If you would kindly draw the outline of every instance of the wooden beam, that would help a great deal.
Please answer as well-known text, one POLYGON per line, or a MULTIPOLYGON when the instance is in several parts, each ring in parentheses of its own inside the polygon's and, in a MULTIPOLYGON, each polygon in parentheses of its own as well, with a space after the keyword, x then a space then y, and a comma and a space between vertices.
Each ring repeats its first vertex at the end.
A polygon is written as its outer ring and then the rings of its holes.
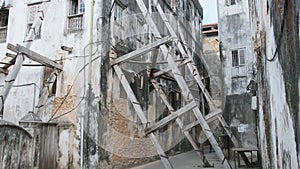
POLYGON ((9 64, 14 64, 15 64, 16 60, 16 56, 18 55, 7 53, 6 52, 6 56, 12 59, 8 62, 10 63, 2 66, 2 69, 6 70, 8 74, 8 70, 5 69, 7 69, 11 66, 13 66, 9 64))
POLYGON ((194 102, 193 102, 191 103, 190 103, 186 105, 178 110, 172 113, 168 116, 164 118, 158 122, 145 129, 145 134, 148 134, 155 131, 160 128, 166 125, 170 122, 174 120, 182 115, 187 112, 196 107, 198 105, 194 102))
POLYGON ((155 48, 159 47, 160 45, 165 44, 171 41, 172 39, 169 37, 166 37, 162 38, 152 43, 131 52, 115 59, 116 60, 111 61, 111 65, 113 65, 117 64, 121 62, 123 62, 130 59, 134 57, 140 56, 146 53, 151 51, 155 48))
POLYGON ((37 62, 49 67, 58 69, 59 70, 63 70, 63 66, 62 65, 55 62, 51 60, 46 57, 39 54, 29 49, 18 44, 15 46, 9 43, 7 46, 7 49, 11 50, 17 53, 22 53, 28 57, 30 59, 37 62))
MULTIPOLYGON (((209 123, 217 119, 217 115, 218 116, 222 114, 222 112, 213 112, 211 113, 210 113, 207 115, 205 117, 206 122, 209 123)), ((187 125, 183 128, 184 131, 188 131, 199 124, 199 123, 197 120, 187 125)))
POLYGON ((7 53, 6 52, 6 56, 11 58, 15 58, 17 56, 15 54, 7 53))
MULTIPOLYGON (((156 78, 172 71, 172 69, 168 67, 166 68, 161 70, 154 73, 153 74, 151 78, 156 78)), ((181 67, 185 65, 187 63, 192 61, 189 59, 185 59, 180 63, 179 63, 177 67, 181 67)))
POLYGON ((17 56, 15 65, 6 78, 5 81, 4 87, 2 89, 0 96, 1 100, 0 101, 0 121, 3 117, 4 104, 6 100, 10 90, 12 87, 20 70, 25 59, 25 57, 21 54, 17 56))

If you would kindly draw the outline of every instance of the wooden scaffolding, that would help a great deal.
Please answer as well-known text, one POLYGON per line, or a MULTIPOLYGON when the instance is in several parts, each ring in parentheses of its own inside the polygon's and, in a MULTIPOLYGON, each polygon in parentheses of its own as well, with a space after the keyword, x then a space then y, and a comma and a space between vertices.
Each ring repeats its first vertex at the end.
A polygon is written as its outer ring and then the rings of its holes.
MULTIPOLYGON (((150 31, 155 37, 155 42, 151 43, 132 52, 126 54, 122 56, 118 56, 113 50, 110 54, 111 64, 123 87, 126 92, 129 99, 132 104, 134 109, 142 123, 144 128, 144 134, 149 136, 166 169, 172 169, 173 167, 159 142, 157 137, 154 132, 174 120, 179 126, 187 139, 200 156, 200 159, 204 159, 196 143, 189 132, 192 128, 199 124, 217 155, 224 168, 230 169, 231 165, 226 158, 215 137, 214 137, 212 129, 209 127, 208 123, 215 120, 218 120, 226 132, 235 147, 240 147, 237 139, 236 139, 222 115, 222 110, 217 108, 210 94, 203 83, 193 59, 193 55, 184 44, 186 44, 186 40, 184 36, 184 28, 182 23, 178 20, 177 22, 178 28, 177 32, 173 29, 158 0, 152 0, 152 1, 170 35, 163 37, 150 14, 150 12, 142 0, 136 0, 139 8, 148 26, 150 31), (148 120, 142 109, 142 108, 124 73, 119 65, 135 57, 140 56, 157 48, 163 54, 164 58, 167 58, 168 68, 155 73, 155 75, 149 73, 149 80, 161 98, 171 114, 154 124, 150 126, 147 125, 148 120), (157 78, 165 73, 170 73, 177 83, 180 89, 183 98, 186 104, 182 107, 175 111, 164 92, 158 83, 157 78), (204 116, 197 105, 196 101, 190 90, 186 81, 179 68, 183 66, 187 67, 204 96, 209 106, 210 112, 208 115, 204 116), (197 120, 192 122, 188 125, 184 126, 180 116, 190 111, 192 110, 197 120), (175 62, 174 57, 170 51, 174 48, 179 51, 183 61, 179 64, 175 62)), ((209 65, 206 64, 203 54, 200 58, 205 67, 209 69, 209 65)), ((246 163, 249 162, 247 158, 244 154, 240 154, 246 163)), ((155 58, 151 61, 155 64, 157 58, 155 58)), ((207 161, 203 161, 204 165, 207 161)))

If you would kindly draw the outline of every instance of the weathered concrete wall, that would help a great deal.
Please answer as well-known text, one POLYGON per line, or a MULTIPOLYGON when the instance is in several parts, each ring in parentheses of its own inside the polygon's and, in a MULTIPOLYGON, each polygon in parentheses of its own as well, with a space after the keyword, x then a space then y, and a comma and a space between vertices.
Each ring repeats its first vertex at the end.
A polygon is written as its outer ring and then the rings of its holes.
POLYGON ((0 140, 0 168, 2 169, 17 168, 34 168, 34 158, 35 160, 34 154, 32 140, 33 142, 32 136, 25 130, 20 127, 8 122, 2 121, 0 121, 0 133, 1 131, 0 140))
POLYGON ((251 12, 254 33, 253 35, 255 51, 258 63, 259 103, 259 128, 260 144, 263 168, 281 168, 290 169, 299 168, 299 91, 299 24, 298 20, 299 14, 299 1, 290 0, 288 1, 277 0, 267 1, 257 1, 252 1, 251 12))
MULTIPOLYGON (((133 1, 118 1, 124 3, 125 7, 122 12, 122 21, 125 25, 117 23, 115 9, 116 3, 112 9, 112 1, 95 0, 94 15, 92 34, 94 43, 90 44, 90 32, 89 28, 91 1, 85 1, 85 10, 83 22, 83 30, 71 33, 67 31, 67 22, 69 7, 69 1, 59 0, 52 0, 44 19, 41 34, 41 39, 34 39, 32 45, 32 50, 53 60, 57 60, 63 64, 63 71, 59 74, 56 84, 56 92, 54 96, 49 97, 42 113, 38 115, 43 123, 53 122, 58 125, 49 131, 58 133, 53 139, 42 135, 38 136, 40 140, 47 139, 51 145, 56 141, 56 152, 50 151, 49 159, 56 159, 55 168, 78 168, 82 165, 87 168, 98 168, 105 169, 129 167, 152 160, 156 154, 152 144, 148 138, 141 137, 140 133, 141 129, 136 116, 125 94, 109 64, 109 53, 111 47, 116 47, 119 51, 124 43, 131 50, 124 50, 123 54, 153 41, 153 37, 149 34, 149 30, 141 17, 132 16, 134 12, 140 12, 133 1), (90 46, 92 46, 92 65, 87 65, 90 46), (74 48, 71 53, 61 50, 62 45, 74 48)), ((30 111, 34 111, 43 85, 43 67, 22 67, 15 84, 20 86, 15 86, 11 91, 4 108, 4 119, 16 124, 30 111)), ((8 29, 7 43, 22 44, 26 33, 27 25, 28 4, 42 1, 36 0, 20 1, 11 1, 8 29)), ((188 20, 189 27, 194 27, 198 29, 190 29, 199 40, 200 34, 201 15, 202 8, 191 1, 191 6, 183 5, 183 1, 176 1, 173 6, 183 20, 188 20)), ((182 151, 190 149, 177 126, 173 127, 170 124, 160 138, 167 151, 172 149, 171 154, 177 151, 182 151)), ((158 120, 166 108, 162 106, 162 100, 156 99, 158 94, 152 90, 143 97, 150 102, 145 110, 152 121, 158 120)), ((137 76, 146 66, 133 63, 121 67, 130 73, 138 80, 137 76)), ((44 153, 49 147, 42 149, 40 145, 32 145, 36 152, 47 157, 44 153)), ((24 125, 26 130, 39 133, 43 128, 36 129, 31 125, 24 125)), ((7 51, 5 42, 0 47, 0 55, 4 56, 7 51)), ((193 41, 188 38, 188 44, 193 51, 197 50, 193 41)), ((161 30, 167 33, 160 20, 156 17, 161 30)), ((184 122, 192 121, 191 117, 188 115, 183 117, 184 122)), ((165 67, 165 60, 159 55, 159 62, 164 62, 160 68, 165 67)), ((136 61, 149 61, 145 55, 136 61)), ((175 93, 170 93, 176 106, 175 93)), ((164 3, 164 10, 170 10, 169 6, 164 3)), ((26 64, 35 63, 27 59, 26 64)), ((2 84, 5 77, 1 77, 2 84)), ((138 90, 137 85, 133 90, 138 90)), ((174 17, 171 13, 169 17, 174 17)), ((37 163, 37 167, 41 164, 37 163)))
POLYGON ((255 59, 253 51, 251 32, 251 26, 249 1, 236 0, 234 5, 230 5, 231 1, 227 1, 218 1, 219 29, 219 38, 222 57, 221 55, 225 84, 224 89, 226 94, 224 114, 228 123, 237 136, 243 147, 257 147, 256 127, 256 113, 251 108, 251 96, 255 94, 247 92, 247 87, 250 81, 254 79, 254 75, 256 70, 255 65, 255 59), (238 63, 237 65, 233 65, 233 56, 232 51, 235 50, 244 50, 244 64, 238 63), (237 101, 241 105, 236 105, 237 101))
POLYGON ((218 37, 217 35, 213 36, 207 36, 203 35, 203 41, 202 39, 203 49, 204 55, 207 62, 210 66, 210 73, 209 77, 210 81, 210 92, 213 99, 216 104, 219 108, 223 109, 225 105, 225 90, 224 77, 220 55, 219 48, 219 42, 218 37))

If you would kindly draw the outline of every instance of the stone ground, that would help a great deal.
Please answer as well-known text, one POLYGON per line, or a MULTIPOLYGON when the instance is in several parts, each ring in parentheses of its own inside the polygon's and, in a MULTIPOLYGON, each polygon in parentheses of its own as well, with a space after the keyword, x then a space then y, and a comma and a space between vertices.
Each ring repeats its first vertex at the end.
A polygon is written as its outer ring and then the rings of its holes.
MULTIPOLYGON (((191 151, 189 152, 170 157, 170 161, 174 168, 175 169, 200 169, 204 168, 203 165, 201 165, 199 157, 195 151, 191 151)), ((221 169, 223 168, 220 161, 219 162, 218 158, 215 153, 205 153, 205 155, 209 161, 212 166, 213 163, 214 167, 206 167, 205 169, 221 169)), ((162 162, 160 160, 144 165, 132 168, 129 169, 164 169, 162 162)), ((234 162, 232 158, 230 161, 229 161, 233 169, 234 169, 234 162)), ((244 168, 240 167, 236 167, 239 169, 244 169, 245 167, 244 168)), ((258 168, 251 168, 254 169, 260 169, 258 168)))

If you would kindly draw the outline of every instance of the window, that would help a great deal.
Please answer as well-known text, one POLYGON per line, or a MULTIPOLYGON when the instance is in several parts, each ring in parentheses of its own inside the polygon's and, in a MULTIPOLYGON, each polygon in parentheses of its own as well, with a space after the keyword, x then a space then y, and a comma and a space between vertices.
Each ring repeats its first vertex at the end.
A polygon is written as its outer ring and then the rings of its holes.
POLYGON ((234 5, 236 4, 236 0, 226 0, 225 2, 227 6, 234 5))
POLYGON ((4 43, 6 42, 7 32, 8 21, 9 11, 8 9, 1 9, 0 12, 0 43, 4 43))
POLYGON ((81 31, 83 28, 83 15, 85 11, 85 7, 84 0, 71 0, 69 1, 70 5, 68 19, 68 32, 72 33, 73 32, 81 31))
POLYGON ((231 76, 234 77, 243 77, 247 76, 247 67, 245 65, 245 50, 246 52, 245 48, 241 48, 243 49, 233 50, 232 53, 232 63, 231 76))
POLYGON ((39 12, 41 12, 40 9, 42 3, 34 3, 36 4, 32 4, 28 5, 28 9, 27 24, 27 36, 32 28, 33 30, 35 39, 40 39, 41 37, 41 30, 42 24, 37 28, 33 28, 32 26, 34 21, 38 16, 39 18, 39 12))
POLYGON ((123 14, 124 10, 128 7, 120 1, 115 1, 114 8, 114 19, 117 23, 118 24, 122 26, 122 22, 123 24, 122 20, 125 18, 123 18, 123 14))
MULTIPOLYGON (((52 68, 46 67, 44 68, 43 83, 43 87, 47 86, 48 85, 48 91, 49 89, 49 85, 48 83, 47 85, 47 81, 51 74, 53 70, 52 68)), ((51 89, 49 92, 49 97, 51 96, 55 96, 56 92, 57 79, 56 78, 51 89)))
POLYGON ((245 49, 239 49, 237 50, 233 50, 232 53, 232 67, 236 67, 245 65, 245 49))

